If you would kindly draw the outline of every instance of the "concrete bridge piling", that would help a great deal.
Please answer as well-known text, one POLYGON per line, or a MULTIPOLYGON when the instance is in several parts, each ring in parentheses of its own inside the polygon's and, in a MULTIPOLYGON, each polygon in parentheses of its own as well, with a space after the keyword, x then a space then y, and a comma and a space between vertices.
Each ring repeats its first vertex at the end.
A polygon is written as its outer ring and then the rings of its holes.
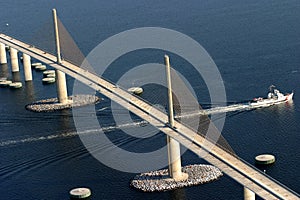
MULTIPOLYGON (((18 50, 14 49, 15 48, 10 47, 10 55, 11 65, 11 69, 13 73, 13 78, 15 73, 20 71, 19 67, 18 50)), ((31 63, 31 59, 30 56, 23 53, 23 61, 24 71, 25 81, 31 81, 32 79, 31 63)), ((0 64, 7 64, 7 60, 6 49, 5 44, 1 43, 0 44, 0 64)))
POLYGON ((24 71, 25 81, 32 81, 32 75, 31 64, 31 60, 30 56, 24 53, 23 54, 23 61, 24 71))
POLYGON ((6 64, 7 62, 7 58, 6 53, 5 44, 1 43, 0 44, 0 64, 6 64))
POLYGON ((18 57, 18 51, 15 49, 11 47, 10 49, 10 53, 11 61, 12 72, 19 72, 19 68, 18 57))
POLYGON ((58 70, 56 70, 56 81, 57 91, 57 95, 59 103, 60 103, 64 104, 68 102, 68 96, 67 91, 66 78, 65 73, 62 72, 58 70))

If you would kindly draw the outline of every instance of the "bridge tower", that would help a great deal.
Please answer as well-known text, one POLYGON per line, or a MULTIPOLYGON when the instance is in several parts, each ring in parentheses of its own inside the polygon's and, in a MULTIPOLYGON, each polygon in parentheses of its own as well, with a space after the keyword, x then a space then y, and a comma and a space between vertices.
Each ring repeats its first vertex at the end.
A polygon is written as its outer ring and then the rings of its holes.
MULTIPOLYGON (((188 178, 188 174, 182 172, 181 169, 181 162, 180 147, 180 143, 171 137, 167 135, 168 156, 169 168, 169 173, 170 177, 174 179, 176 181, 186 180, 188 178)), ((166 74, 167 76, 168 96, 168 107, 169 113, 168 111, 169 122, 169 126, 174 129, 174 120, 173 107, 172 88, 170 66, 169 56, 165 55, 166 74)))
MULTIPOLYGON (((66 104, 64 103, 68 103, 68 98, 67 89, 66 78, 65 73, 61 71, 56 69, 55 71, 56 75, 57 94, 57 95, 59 103, 66 104)), ((56 44, 56 48, 57 62, 59 65, 62 61, 61 58, 60 47, 59 34, 58 29, 58 25, 57 18, 56 9, 54 9, 52 10, 53 14, 54 30, 56 44)))

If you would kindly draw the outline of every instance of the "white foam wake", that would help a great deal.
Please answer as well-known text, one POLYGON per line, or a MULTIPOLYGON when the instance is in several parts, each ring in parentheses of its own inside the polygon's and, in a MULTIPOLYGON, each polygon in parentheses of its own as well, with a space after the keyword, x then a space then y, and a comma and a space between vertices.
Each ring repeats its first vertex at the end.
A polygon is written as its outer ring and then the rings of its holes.
POLYGON ((4 141, 0 141, 0 147, 4 147, 4 146, 20 144, 40 141, 51 140, 60 138, 64 138, 73 137, 78 135, 91 134, 95 134, 101 132, 106 132, 113 131, 117 129, 134 127, 147 125, 149 123, 146 121, 137 121, 139 122, 126 123, 118 125, 113 125, 100 128, 90 129, 89 129, 82 131, 75 131, 64 133, 53 134, 44 136, 28 136, 23 138, 13 139, 9 139, 4 141))
POLYGON ((231 112, 236 111, 248 110, 251 109, 251 106, 247 104, 236 104, 234 105, 224 106, 209 108, 211 109, 205 109, 193 112, 185 113, 181 115, 175 116, 178 118, 193 117, 199 115, 209 115, 223 113, 231 112))
MULTIPOLYGON (((64 138, 73 137, 77 135, 84 134, 93 134, 98 133, 101 131, 106 132, 113 131, 117 129, 135 127, 140 126, 144 126, 148 124, 150 124, 146 121, 142 120, 136 122, 126 123, 118 125, 114 125, 102 127, 97 129, 90 129, 79 132, 75 131, 71 132, 55 134, 43 136, 30 136, 22 138, 16 139, 9 139, 4 141, 0 141, 0 147, 2 147, 10 145, 14 145, 23 143, 27 143, 40 141, 51 140, 59 138, 64 138)), ((185 118, 194 117, 198 115, 209 115, 230 112, 248 110, 254 109, 259 107, 252 106, 248 104, 234 104, 234 105, 215 107, 194 112, 185 113, 181 115, 178 115, 174 118, 185 118)), ((263 105, 258 106, 263 108, 263 105)), ((265 106, 269 106, 271 105, 267 105, 265 106)), ((108 108, 103 109, 104 110, 108 108)))

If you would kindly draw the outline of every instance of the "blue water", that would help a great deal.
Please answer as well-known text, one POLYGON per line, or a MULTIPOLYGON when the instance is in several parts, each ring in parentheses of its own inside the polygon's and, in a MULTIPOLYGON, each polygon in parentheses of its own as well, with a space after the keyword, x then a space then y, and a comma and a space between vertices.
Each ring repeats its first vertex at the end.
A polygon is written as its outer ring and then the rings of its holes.
MULTIPOLYGON (((226 122, 222 133, 236 154, 250 163, 254 165, 254 156, 263 153, 272 153, 278 158, 274 165, 264 168, 269 175, 299 193, 300 161, 299 151, 300 109, 299 91, 300 69, 300 2, 296 0, 283 1, 279 0, 256 0, 249 2, 234 0, 190 1, 149 1, 119 0, 103 2, 94 0, 86 1, 38 1, 28 0, 24 2, 13 0, 0 2, 0 31, 24 41, 50 49, 52 36, 51 25, 51 9, 56 7, 60 19, 78 45, 82 52, 86 55, 103 40, 120 32, 133 28, 154 26, 177 30, 193 38, 205 48, 216 63, 224 81, 228 102, 235 103, 246 101, 258 96, 265 96, 269 86, 274 83, 282 92, 295 91, 293 102, 255 110, 246 110, 227 113, 226 122)), ((41 81, 42 73, 33 72, 34 80, 32 84, 26 83, 22 89, 14 91, 7 88, 0 88, 0 146, 1 152, 0 161, 1 199, 68 199, 68 191, 74 187, 83 186, 91 188, 95 199, 243 199, 243 187, 226 175, 216 182, 169 192, 144 194, 129 187, 129 181, 135 174, 121 172, 107 167, 91 156, 82 144, 76 132, 72 116, 72 111, 68 110, 54 113, 33 113, 25 110, 24 106, 33 101, 56 96, 55 85, 43 85, 41 81)), ((156 62, 164 63, 160 57, 164 52, 148 51, 122 57, 115 65, 123 62, 124 70, 141 63, 156 62)), ((115 128, 110 114, 109 99, 105 100, 96 106, 97 114, 111 135, 122 134, 115 128)), ((209 104, 206 86, 201 81, 196 85, 199 102, 203 105, 209 104)), ((183 164, 206 163, 188 150, 182 157, 183 164)), ((135 148, 140 139, 131 138, 117 141, 126 148, 135 148)), ((173 64, 183 66, 181 71, 197 83, 196 77, 185 68, 185 60, 175 59, 173 64)), ((164 139, 163 135, 156 135, 146 148, 160 147, 164 139)), ((10 67, 0 66, 0 75, 12 77, 10 67)), ((109 78, 115 81, 122 70, 116 71, 113 65, 109 78)), ((68 77, 68 88, 71 93, 73 82, 72 78, 68 77)), ((22 66, 19 78, 23 81, 22 66)), ((98 151, 105 150, 105 147, 98 147, 98 151)), ((87 131, 93 128, 87 126, 87 131)))

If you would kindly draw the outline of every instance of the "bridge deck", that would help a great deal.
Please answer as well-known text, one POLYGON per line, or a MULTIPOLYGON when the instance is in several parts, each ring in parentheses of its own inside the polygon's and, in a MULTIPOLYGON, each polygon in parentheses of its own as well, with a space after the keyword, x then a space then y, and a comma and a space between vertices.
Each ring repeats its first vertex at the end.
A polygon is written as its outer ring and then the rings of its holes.
POLYGON ((56 63, 56 57, 39 49, 3 34, 0 34, 0 42, 10 46, 39 60, 52 67, 62 71, 101 93, 129 110, 133 113, 146 120, 151 124, 166 134, 174 138, 195 153, 210 163, 216 166, 239 183, 248 188, 264 199, 300 199, 298 194, 281 184, 267 176, 243 161, 236 156, 229 153, 213 143, 209 141, 186 126, 175 120, 175 124, 176 130, 166 126, 168 120, 168 116, 153 106, 111 83, 98 76, 67 61, 63 61, 60 65, 56 63), (208 152, 204 157, 203 155, 203 149, 208 152))

